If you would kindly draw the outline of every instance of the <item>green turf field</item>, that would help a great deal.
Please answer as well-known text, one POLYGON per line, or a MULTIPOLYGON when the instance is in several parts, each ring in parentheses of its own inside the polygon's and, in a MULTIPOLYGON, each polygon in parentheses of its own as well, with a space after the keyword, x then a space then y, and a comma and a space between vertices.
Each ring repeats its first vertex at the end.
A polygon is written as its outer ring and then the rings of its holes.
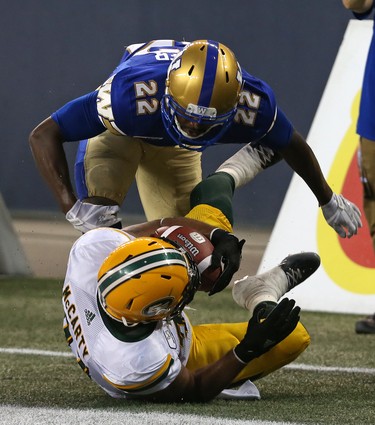
MULTIPOLYGON (((92 383, 71 357, 39 355, 26 352, 19 354, 5 350, 15 348, 52 351, 69 353, 62 331, 62 308, 60 302, 60 291, 62 282, 51 280, 34 280, 1 278, 0 286, 0 418, 2 405, 89 409, 110 408, 127 412, 162 412, 194 414, 209 417, 237 419, 323 424, 375 424, 375 403, 374 398, 375 376, 375 335, 359 336, 354 333, 354 322, 359 316, 302 312, 302 320, 312 336, 312 344, 294 365, 302 364, 302 369, 286 368, 256 382, 263 400, 250 402, 217 400, 203 405, 157 405, 113 400, 92 383), (314 366, 309 370, 306 365, 314 366)), ((202 293, 198 294, 188 314, 193 323, 206 322, 246 320, 246 311, 242 310, 231 300, 231 292, 227 290, 211 298, 202 293)))

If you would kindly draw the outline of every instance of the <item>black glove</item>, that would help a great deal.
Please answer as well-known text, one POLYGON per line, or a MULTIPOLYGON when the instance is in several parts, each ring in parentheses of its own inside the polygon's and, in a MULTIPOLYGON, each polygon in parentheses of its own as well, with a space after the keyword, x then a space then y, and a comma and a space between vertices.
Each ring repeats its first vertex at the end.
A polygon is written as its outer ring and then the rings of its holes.
POLYGON ((223 262, 224 267, 222 272, 209 293, 210 296, 223 290, 230 282, 235 272, 237 272, 240 266, 242 249, 245 242, 244 238, 241 242, 237 237, 232 234, 221 229, 216 229, 212 232, 211 241, 214 247, 212 255, 211 266, 214 269, 220 267, 223 262))
POLYGON ((295 308, 295 301, 285 298, 274 308, 267 318, 261 321, 264 316, 264 309, 266 304, 262 303, 257 306, 252 317, 249 321, 248 327, 245 335, 243 339, 234 349, 235 354, 242 363, 247 363, 266 352, 284 339, 296 328, 299 318, 300 309, 297 305, 295 308))

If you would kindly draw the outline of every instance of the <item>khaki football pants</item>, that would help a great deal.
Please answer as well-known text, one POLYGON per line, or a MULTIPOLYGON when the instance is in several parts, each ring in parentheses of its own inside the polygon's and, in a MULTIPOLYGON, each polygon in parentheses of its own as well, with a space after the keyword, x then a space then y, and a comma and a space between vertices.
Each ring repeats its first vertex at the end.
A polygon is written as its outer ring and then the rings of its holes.
POLYGON ((135 178, 141 201, 147 220, 159 219, 163 217, 183 216, 190 210, 190 194, 194 187, 200 182, 202 177, 201 166, 201 153, 184 149, 177 146, 169 147, 163 147, 151 145, 139 139, 131 137, 115 135, 106 131, 95 138, 89 139, 84 160, 85 178, 89 196, 87 200, 95 203, 106 204, 106 200, 110 200, 109 204, 117 204, 121 206, 131 185, 135 178), (100 198, 94 201, 89 198, 100 198))

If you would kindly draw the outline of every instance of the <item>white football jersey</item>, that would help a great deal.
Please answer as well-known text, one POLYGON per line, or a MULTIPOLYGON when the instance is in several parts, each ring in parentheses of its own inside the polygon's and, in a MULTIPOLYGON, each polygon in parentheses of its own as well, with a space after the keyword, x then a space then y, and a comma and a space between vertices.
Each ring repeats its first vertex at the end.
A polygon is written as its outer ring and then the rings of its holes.
POLYGON ((79 364, 90 377, 112 397, 125 398, 148 394, 164 389, 174 380, 181 370, 181 365, 186 365, 190 349, 192 332, 191 325, 185 315, 178 321, 159 321, 151 332, 148 327, 137 336, 133 335, 131 341, 124 331, 123 323, 113 323, 103 310, 99 310, 97 299, 97 274, 102 263, 109 253, 123 243, 133 239, 132 236, 120 230, 111 228, 99 228, 87 232, 76 241, 70 252, 66 277, 64 283, 62 301, 65 313, 64 329, 67 340, 79 364))

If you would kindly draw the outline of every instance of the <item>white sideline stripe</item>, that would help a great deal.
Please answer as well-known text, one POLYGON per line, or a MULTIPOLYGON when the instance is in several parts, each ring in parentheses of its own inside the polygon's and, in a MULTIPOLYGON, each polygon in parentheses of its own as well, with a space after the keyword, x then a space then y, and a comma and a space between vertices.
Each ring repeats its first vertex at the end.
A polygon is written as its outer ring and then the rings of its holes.
POLYGON ((212 425, 213 421, 217 425, 303 425, 289 422, 262 421, 256 420, 239 420, 223 418, 212 418, 201 416, 185 414, 177 414, 153 412, 137 413, 132 413, 128 411, 120 411, 113 409, 99 409, 81 410, 75 409, 31 408, 16 406, 0 406, 0 425, 48 425, 57 423, 60 425, 82 425, 98 423, 102 425, 124 424, 135 425, 164 425, 167 423, 179 425, 212 425))
POLYGON ((296 364, 291 364, 284 367, 284 368, 288 369, 308 371, 325 372, 329 372, 352 373, 361 373, 366 374, 375 375, 375 368, 369 368, 347 367, 342 367, 320 366, 316 366, 312 365, 302 364, 294 363, 296 364))
POLYGON ((73 357, 73 354, 70 352, 66 352, 50 351, 33 349, 13 348, 1 348, 0 346, 0 353, 16 354, 35 355, 49 356, 64 357, 73 357))
MULTIPOLYGON (((283 367, 285 369, 306 371, 325 372, 354 373, 359 373, 366 374, 375 375, 375 369, 373 368, 344 367, 321 366, 317 365, 311 365, 299 363, 295 363, 283 367)), ((32 349, 10 348, 0 348, 0 353, 16 354, 35 355, 49 356, 64 357, 74 357, 72 353, 68 352, 52 351, 40 350, 32 349)))

